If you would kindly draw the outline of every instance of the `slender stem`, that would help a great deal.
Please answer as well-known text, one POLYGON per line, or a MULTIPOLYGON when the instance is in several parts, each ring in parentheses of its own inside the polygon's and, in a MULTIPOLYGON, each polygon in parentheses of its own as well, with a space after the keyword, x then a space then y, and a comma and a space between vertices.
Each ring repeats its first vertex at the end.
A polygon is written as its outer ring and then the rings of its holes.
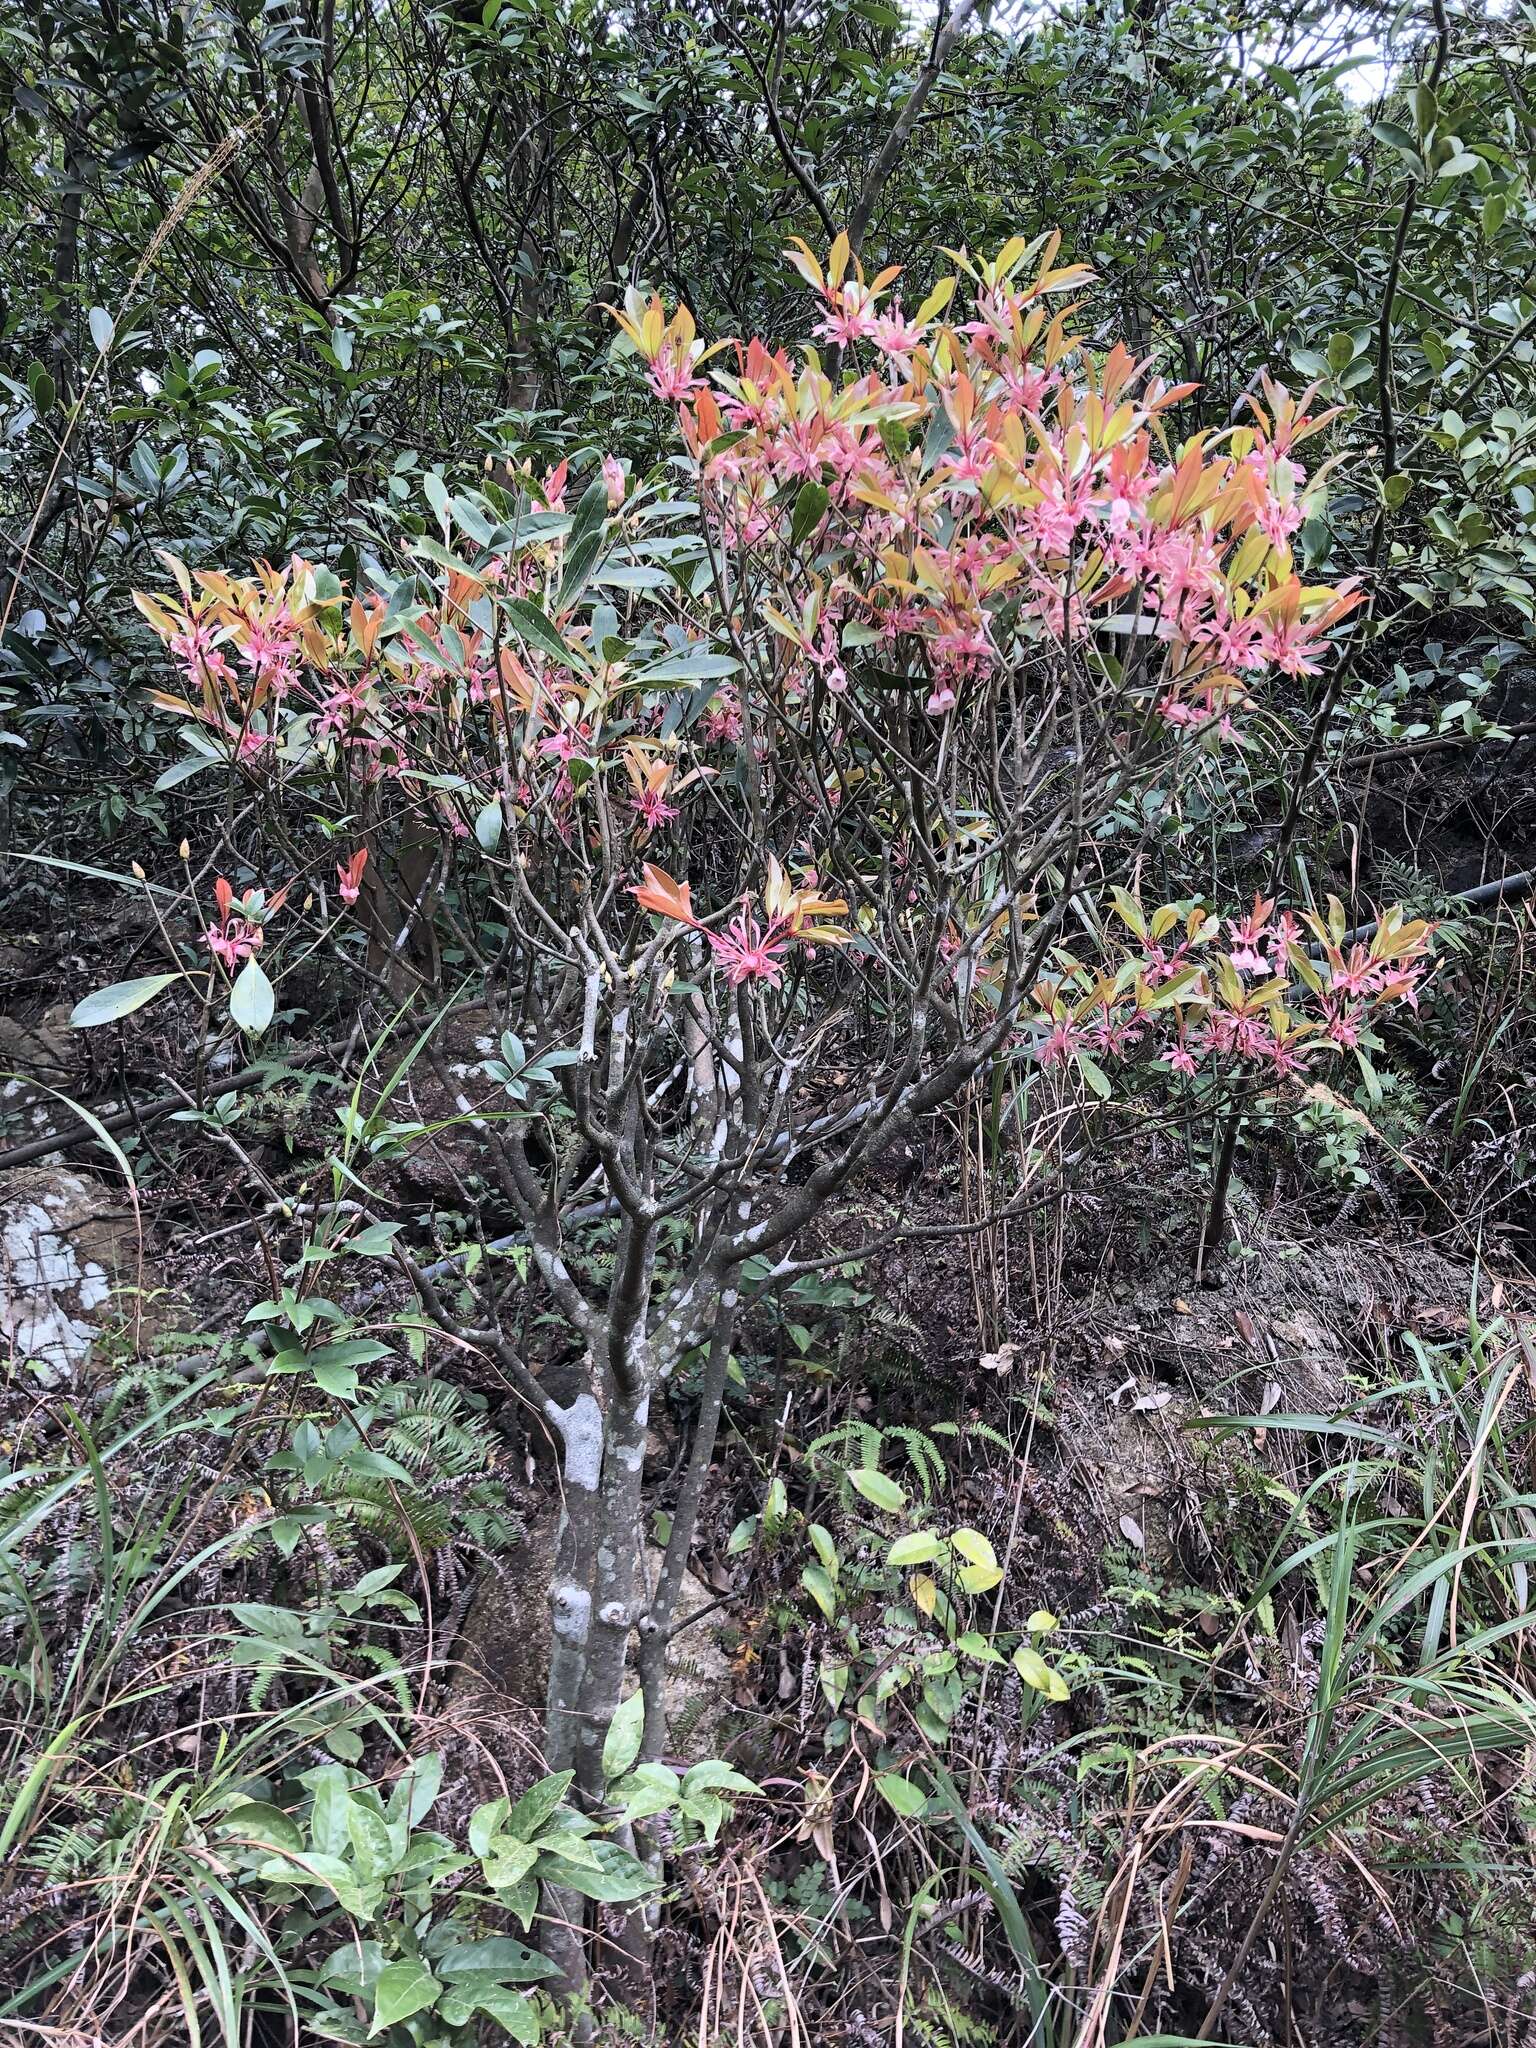
POLYGON ((1207 1276, 1219 1255, 1225 1232, 1229 1190, 1242 1119, 1240 1112, 1231 1108, 1223 1120, 1211 1197, 1197 1256, 1195 1278, 1198 1285, 1207 1285, 1207 1276))

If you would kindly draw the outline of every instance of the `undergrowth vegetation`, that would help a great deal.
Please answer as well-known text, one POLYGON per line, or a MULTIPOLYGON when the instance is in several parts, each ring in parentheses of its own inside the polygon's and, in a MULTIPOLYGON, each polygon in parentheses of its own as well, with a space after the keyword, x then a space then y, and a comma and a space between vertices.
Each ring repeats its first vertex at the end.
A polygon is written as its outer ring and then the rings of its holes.
POLYGON ((2 21, 0 797, 0 2039, 76 2048, 487 2048, 492 2042, 1444 2048, 1535 2040, 1536 1004, 1532 1000, 1536 355, 1529 10, 1097 8, 904 16, 877 0, 748 14, 493 0, 484 8, 17 5, 2 21))

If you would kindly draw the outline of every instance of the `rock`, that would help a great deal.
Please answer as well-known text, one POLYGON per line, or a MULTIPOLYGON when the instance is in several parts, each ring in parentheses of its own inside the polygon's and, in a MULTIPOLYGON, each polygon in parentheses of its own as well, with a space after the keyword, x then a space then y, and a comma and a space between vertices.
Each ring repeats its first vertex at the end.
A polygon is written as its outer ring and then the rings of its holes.
POLYGON ((72 1121, 71 1113, 51 1090, 67 1093, 74 1075, 77 1048, 68 1031, 69 1004, 54 1005, 34 1024, 11 1015, 0 1015, 0 1119, 18 1141, 48 1133, 61 1122, 72 1121))
POLYGON ((15 1170, 0 1182, 0 1338, 12 1360, 28 1365, 46 1387, 64 1386, 83 1377, 96 1342, 114 1319, 113 1295, 119 1287, 142 1288, 140 1243, 133 1212, 101 1184, 72 1172, 46 1165, 15 1170))

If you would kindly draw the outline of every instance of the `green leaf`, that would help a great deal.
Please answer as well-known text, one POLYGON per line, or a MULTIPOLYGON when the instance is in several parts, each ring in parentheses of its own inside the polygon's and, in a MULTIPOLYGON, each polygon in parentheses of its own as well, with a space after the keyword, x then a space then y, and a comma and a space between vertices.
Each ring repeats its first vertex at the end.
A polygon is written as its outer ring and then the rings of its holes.
POLYGON ((684 1776, 681 1790, 690 1797, 704 1790, 733 1792, 745 1795, 759 1795, 762 1789, 757 1783, 735 1770, 721 1758, 706 1758, 691 1767, 684 1776))
POLYGON ((387 1257, 392 1254, 394 1237, 403 1226, 397 1222, 377 1222, 368 1226, 347 1241, 344 1248, 347 1253, 372 1258, 387 1257))
POLYGON ((269 1802, 247 1801, 231 1809, 215 1824, 221 1829, 229 1829, 241 1836, 266 1846, 297 1852, 303 1848, 302 1833, 289 1815, 269 1802))
POLYGON ((981 1564, 971 1564, 962 1568, 957 1575, 960 1585, 967 1593, 978 1595, 991 1590, 1000 1583, 1004 1575, 1000 1566, 981 1564))
POLYGON ((939 1556, 942 1547, 940 1537, 933 1531, 916 1531, 897 1539, 887 1554, 887 1564, 894 1569, 930 1562, 939 1556))
POLYGON ((105 987, 82 999, 71 1012, 68 1025, 73 1029, 86 1029, 117 1020, 139 1009, 172 983, 185 977, 179 971, 140 977, 105 987))
POLYGON ((954 1549, 971 1564, 987 1568, 996 1568, 996 1557, 992 1544, 983 1534, 969 1527, 963 1527, 955 1531, 950 1539, 954 1549))
POLYGON ((637 1690, 615 1710, 605 1738, 602 1760, 605 1781, 610 1782, 625 1775, 632 1767, 638 1756, 643 1736, 645 1710, 643 1694, 637 1690))
POLYGON ((446 486, 441 476, 429 471, 423 477, 423 492, 435 516, 446 529, 451 524, 451 500, 446 486))
POLYGON ((505 1831, 522 1841, 530 1841, 539 1835, 546 1822, 559 1806, 574 1779, 574 1771, 565 1771, 547 1776, 528 1788, 512 1808, 505 1821, 505 1831))
POLYGON ((681 1795, 678 1774, 670 1766, 657 1762, 640 1765, 608 1791, 610 1799, 620 1811, 620 1821, 626 1824, 670 1810, 678 1804, 681 1795))
MULTIPOLYGON (((391 1821, 405 1820, 409 1827, 416 1827, 428 1816, 440 1790, 444 1772, 442 1752, 430 1751, 415 1759, 391 1791, 387 1812, 391 1821)), ((371 1582, 380 1579, 381 1573, 370 1573, 353 1590, 377 1590, 371 1582)), ((399 1567, 380 1568, 393 1575, 399 1567)))
POLYGON ((892 1514, 899 1513, 906 1504, 906 1495, 902 1488, 887 1475, 871 1468, 860 1468, 849 1472, 849 1479, 853 1488, 880 1511, 892 1514))
POLYGON ((694 648, 667 658, 643 671, 634 681, 640 688, 667 682, 699 681, 721 679, 735 674, 741 665, 736 658, 711 651, 702 644, 694 648))
POLYGON ((791 523, 790 542, 792 547, 797 547, 818 527, 830 503, 828 489, 814 481, 805 484, 797 496, 791 523))
POLYGON ((898 1814, 907 1818, 915 1818, 923 1813, 928 1803, 928 1794, 900 1773, 888 1772, 877 1775, 875 1780, 876 1788, 898 1814))
POLYGON ((1338 331, 1331 336, 1327 345, 1327 360, 1329 369, 1337 376, 1349 367, 1354 359, 1355 349, 1353 335, 1344 331, 1338 331))
POLYGON ((1101 1099, 1108 1099, 1112 1091, 1110 1082, 1100 1067, 1085 1053, 1078 1051, 1075 1055, 1076 1064, 1093 1093, 1101 1099))
POLYGON ((448 1947, 437 1961, 437 1972, 443 1982, 453 1984, 483 1975, 514 1983, 538 1982, 561 1976, 560 1966, 509 1936, 494 1936, 448 1947))
POLYGON ((155 792, 163 792, 179 786, 196 775, 212 767, 224 765, 221 757, 214 755, 193 754, 176 761, 163 771, 154 783, 155 792))
POLYGON ((474 835, 477 842, 484 851, 493 852, 499 843, 503 827, 503 819, 500 797, 492 797, 477 814, 474 825, 474 835))
POLYGON ((1508 203, 1507 196, 1502 193, 1490 193, 1483 203, 1481 210, 1481 225, 1484 236, 1490 238, 1496 234, 1502 225, 1507 213, 1508 203))
POLYGON ((607 483, 599 476, 585 491, 578 505, 566 545, 561 582, 557 604, 562 613, 575 603, 585 589, 602 549, 608 506, 607 483))
POLYGON ((506 1836, 497 1836, 481 1860, 485 1882, 494 1890, 510 1889, 521 1883, 532 1871, 541 1854, 540 1844, 518 1841, 506 1836))
POLYGON ((529 599, 513 598, 505 602, 504 609, 509 621, 523 640, 563 666, 579 671, 585 666, 574 650, 570 648, 539 606, 529 599))
POLYGON ((391 1964, 381 1971, 375 1987, 375 2011, 369 2038, 381 2033, 385 2028, 431 2007, 437 2000, 441 1987, 438 1981, 422 1963, 408 1960, 391 1964))
POLYGON ((505 1794, 480 1804, 471 1815, 468 1828, 468 1839, 470 1847, 477 1856, 485 1857, 489 1852, 492 1841, 505 1824, 510 1810, 510 1801, 505 1794))
POLYGON ((1070 1691, 1064 1679, 1048 1665, 1038 1651, 1027 1645, 1021 1645, 1014 1652, 1012 1661, 1016 1670, 1027 1685, 1053 1700, 1064 1701, 1070 1697, 1070 1691))
POLYGON ((643 1896, 658 1886, 659 1880, 651 1878, 639 1861, 611 1843, 599 1842, 592 1845, 596 1853, 597 1868, 573 1865, 562 1857, 551 1854, 542 1865, 541 1874, 549 1884, 569 1889, 600 1903, 621 1903, 643 1896))
POLYGON ((45 415, 52 410, 56 401, 56 386, 53 378, 39 362, 33 365, 28 376, 30 395, 39 415, 45 415))
POLYGON ((835 1618, 837 1599, 835 1586, 824 1568, 816 1563, 804 1567, 801 1576, 801 1583, 811 1595, 827 1620, 831 1621, 835 1618))
POLYGON ((238 1028, 253 1036, 259 1036, 271 1023, 275 1010, 275 997, 272 984, 254 956, 246 961, 231 990, 229 1008, 231 1018, 238 1028))
POLYGON ((511 1991, 499 1985, 485 1985, 484 1991, 474 1991, 472 1986, 465 1988, 471 2005, 495 2021, 516 2042, 531 2044, 541 2037, 539 2011, 525 1991, 511 1991))
POLYGON ((111 316, 103 307, 92 307, 88 315, 88 323, 91 339, 99 354, 105 355, 112 347, 115 336, 115 325, 111 316))

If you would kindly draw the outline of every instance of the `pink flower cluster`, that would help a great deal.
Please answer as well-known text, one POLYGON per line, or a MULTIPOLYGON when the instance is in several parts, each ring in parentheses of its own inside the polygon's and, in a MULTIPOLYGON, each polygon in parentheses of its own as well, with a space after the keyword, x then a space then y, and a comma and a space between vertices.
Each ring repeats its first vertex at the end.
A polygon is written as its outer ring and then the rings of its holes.
POLYGON ((1116 908, 1134 943, 1096 968, 1070 958, 1034 991, 1043 1028, 1037 1054, 1043 1066, 1067 1065, 1082 1057, 1142 1058, 1189 1077, 1205 1068, 1229 1078, 1263 1078, 1279 1084, 1301 1073, 1315 1055, 1364 1046, 1377 1013, 1397 1003, 1415 1007, 1427 963, 1432 927, 1390 908, 1365 938, 1350 940, 1341 907, 1331 899, 1328 918, 1298 918, 1260 897, 1241 920, 1164 905, 1147 918, 1135 900, 1117 891, 1116 908))
POLYGON ((802 243, 790 255, 823 307, 814 332, 848 360, 836 381, 812 350, 799 363, 758 340, 734 345, 734 368, 701 375, 705 356, 682 312, 665 326, 658 302, 632 304, 619 323, 649 364, 652 389, 676 401, 721 544, 756 555, 783 584, 803 586, 814 555, 812 617, 769 606, 765 616, 789 647, 786 687, 844 692, 857 647, 870 646, 881 666, 925 682, 927 712, 942 719, 1013 654, 1012 641, 1114 634, 1119 647, 1159 646, 1154 703, 1173 726, 1225 725, 1257 674, 1312 675, 1329 632, 1360 599, 1354 590, 1304 588, 1293 569, 1289 545, 1316 485, 1294 451, 1331 418, 1267 379, 1248 425, 1169 446, 1166 415, 1195 387, 1169 387, 1118 345, 1096 360, 1048 302, 1089 278, 1081 266, 1055 267, 1055 247, 1012 243, 994 263, 961 262, 973 288, 974 317, 945 324, 960 281, 951 277, 911 316, 889 294, 899 272, 889 268, 867 282, 840 236, 824 267, 802 243), (822 509, 803 495, 811 485, 826 493, 822 509))
POLYGON ((230 973, 263 948, 265 940, 264 921, 281 908, 287 893, 286 888, 276 892, 268 903, 262 890, 253 890, 236 900, 232 886, 223 876, 215 880, 215 897, 218 914, 217 922, 209 925, 202 936, 208 950, 230 973))

